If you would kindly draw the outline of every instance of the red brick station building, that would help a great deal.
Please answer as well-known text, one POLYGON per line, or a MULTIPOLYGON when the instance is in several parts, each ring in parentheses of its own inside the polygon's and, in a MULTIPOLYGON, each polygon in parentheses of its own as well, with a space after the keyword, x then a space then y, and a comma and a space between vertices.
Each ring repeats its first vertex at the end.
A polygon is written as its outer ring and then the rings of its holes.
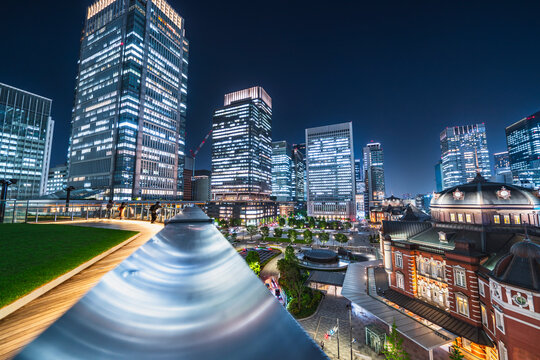
POLYGON ((468 359, 505 360, 510 359, 523 360, 540 358, 540 200, 538 192, 516 186, 490 182, 478 175, 472 182, 448 189, 434 196, 431 205, 431 220, 423 220, 408 211, 399 221, 384 221, 381 230, 381 250, 389 283, 389 290, 385 291, 383 296, 402 307, 438 325, 457 336, 457 342, 468 359))

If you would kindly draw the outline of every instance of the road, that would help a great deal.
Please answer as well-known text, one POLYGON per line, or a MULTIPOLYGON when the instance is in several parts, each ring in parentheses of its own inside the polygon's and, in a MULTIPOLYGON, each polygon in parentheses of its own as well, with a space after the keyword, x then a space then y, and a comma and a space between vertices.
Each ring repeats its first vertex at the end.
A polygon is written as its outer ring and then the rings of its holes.
POLYGON ((100 221, 94 221, 68 222, 67 224, 78 226, 87 226, 126 230, 138 231, 140 236, 116 251, 107 256, 18 310, 4 318, 0 320, 0 359, 9 359, 16 355, 23 347, 36 337, 63 314, 100 280, 102 276, 115 267, 163 228, 163 224, 151 224, 145 221, 117 220, 104 220, 100 221))

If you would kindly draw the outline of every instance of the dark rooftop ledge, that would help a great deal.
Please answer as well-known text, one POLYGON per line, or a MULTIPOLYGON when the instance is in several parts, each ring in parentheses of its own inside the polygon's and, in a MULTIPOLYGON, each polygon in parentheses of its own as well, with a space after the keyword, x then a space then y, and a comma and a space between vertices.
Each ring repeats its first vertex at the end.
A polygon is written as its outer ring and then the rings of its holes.
POLYGON ((493 346, 492 342, 487 336, 483 330, 456 318, 452 316, 447 312, 432 305, 426 303, 418 299, 411 298, 396 291, 389 289, 383 292, 379 292, 378 294, 388 300, 420 316, 433 323, 438 325, 451 332, 459 336, 464 337, 477 344, 489 346, 493 346))

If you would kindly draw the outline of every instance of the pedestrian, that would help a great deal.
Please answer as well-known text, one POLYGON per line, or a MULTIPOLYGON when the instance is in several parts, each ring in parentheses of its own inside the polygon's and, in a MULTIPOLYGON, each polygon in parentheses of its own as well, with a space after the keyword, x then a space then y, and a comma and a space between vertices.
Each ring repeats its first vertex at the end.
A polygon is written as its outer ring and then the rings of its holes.
POLYGON ((151 223, 153 223, 156 221, 157 217, 157 211, 161 208, 160 203, 158 200, 157 202, 150 207, 151 219, 151 223))
POLYGON ((107 218, 109 218, 110 220, 112 213, 112 209, 114 204, 112 199, 109 199, 109 200, 106 206, 107 212, 107 218))
POLYGON ((118 209, 119 211, 119 218, 122 219, 123 219, 124 211, 125 211, 126 203, 124 202, 123 201, 118 209))
POLYGON ((324 351, 324 345, 325 347, 324 341, 321 341, 320 346, 322 351, 323 349, 324 351))

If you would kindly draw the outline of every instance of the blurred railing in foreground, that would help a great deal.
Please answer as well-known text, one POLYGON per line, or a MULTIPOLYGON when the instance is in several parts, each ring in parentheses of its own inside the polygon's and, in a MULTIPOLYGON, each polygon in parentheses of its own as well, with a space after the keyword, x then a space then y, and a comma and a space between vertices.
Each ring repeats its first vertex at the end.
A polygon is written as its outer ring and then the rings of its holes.
MULTIPOLYGON (((65 201, 47 200, 8 201, 5 204, 4 223, 22 223, 29 222, 33 223, 81 220, 102 219, 121 219, 119 208, 122 202, 115 202, 111 210, 107 210, 107 201, 75 200, 71 200, 67 208, 65 201)), ((151 220, 151 215, 150 208, 156 201, 132 201, 126 202, 122 218, 134 220, 151 220)), ((158 210, 156 222, 163 222, 173 217, 179 213, 182 208, 198 205, 204 205, 204 202, 187 202, 179 201, 173 202, 161 201, 160 204, 162 208, 158 210)), ((3 206, 0 200, 0 208, 3 206)))

